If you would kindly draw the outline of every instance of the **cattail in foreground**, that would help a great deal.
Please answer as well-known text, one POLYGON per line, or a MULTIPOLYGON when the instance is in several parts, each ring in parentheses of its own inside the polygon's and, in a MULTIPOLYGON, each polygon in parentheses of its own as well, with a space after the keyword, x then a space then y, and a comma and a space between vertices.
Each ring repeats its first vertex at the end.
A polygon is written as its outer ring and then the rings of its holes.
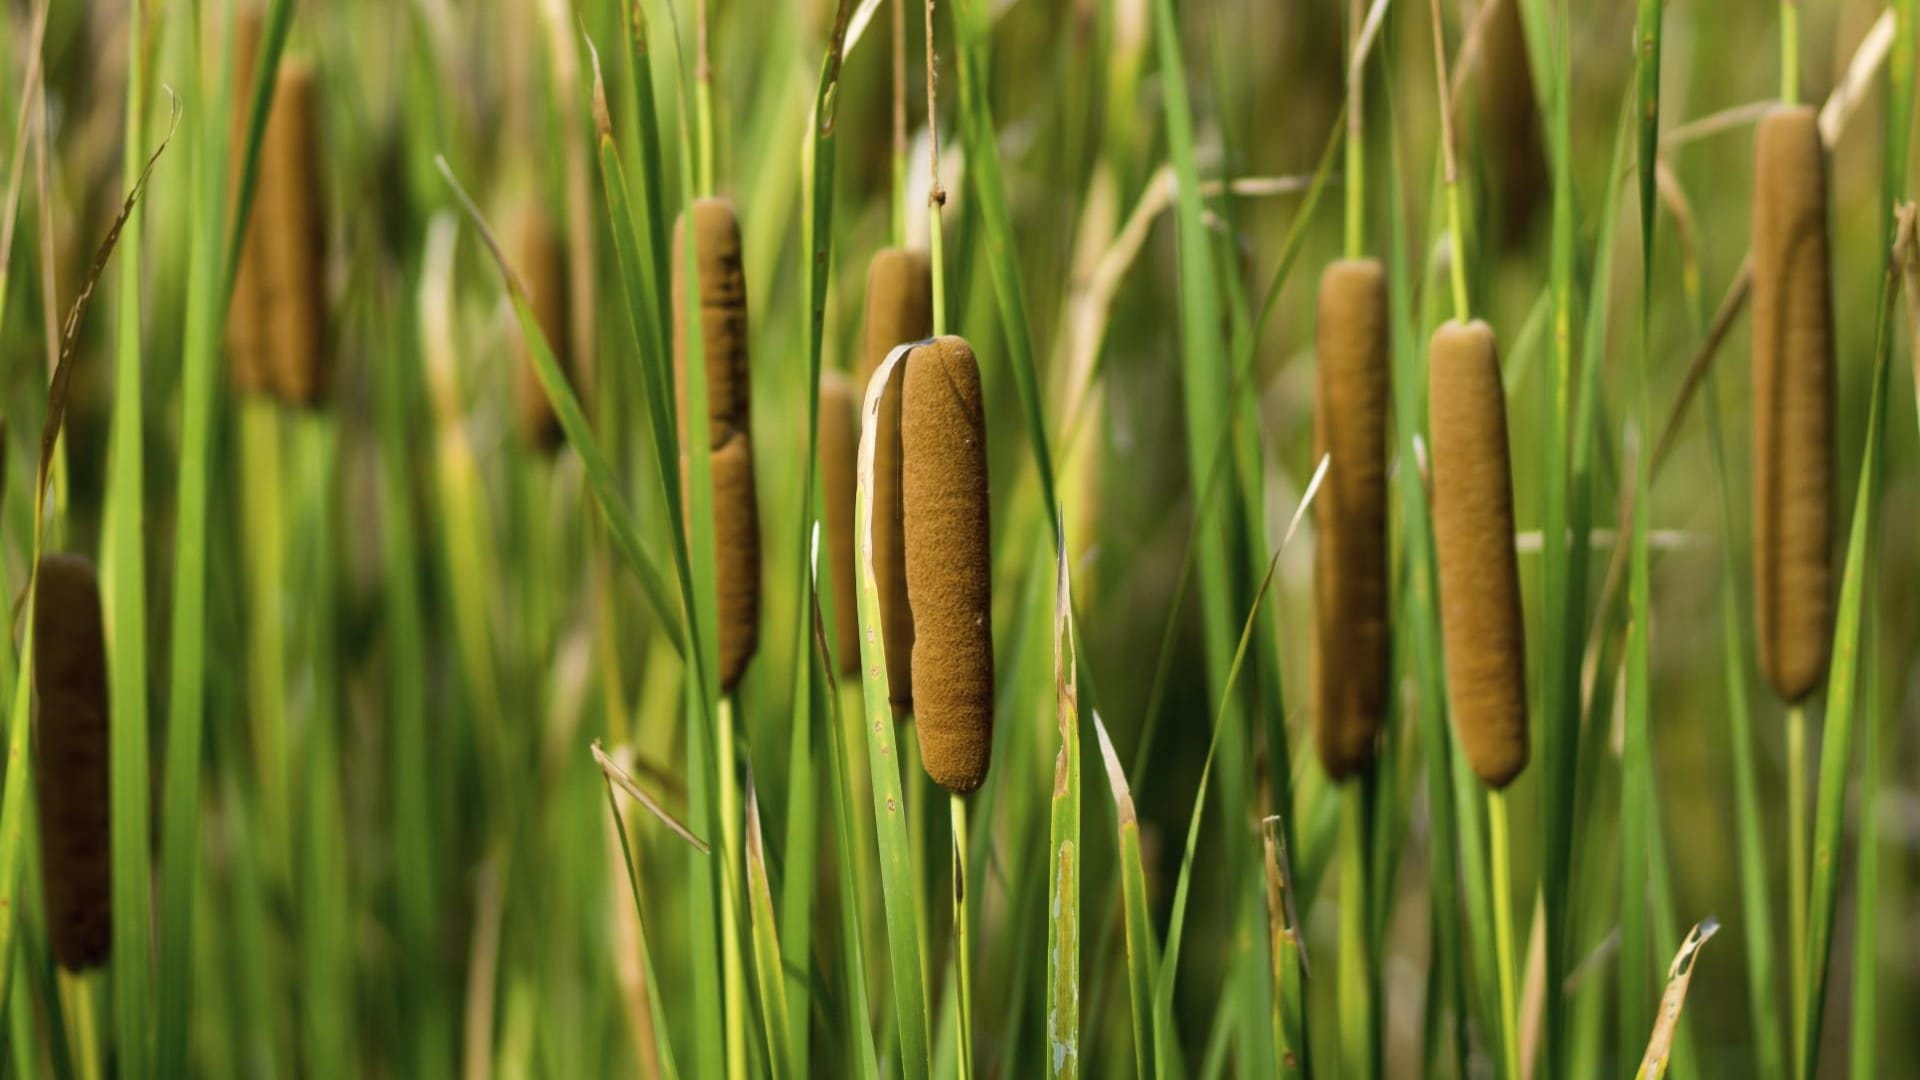
POLYGON ((1502 242, 1512 245, 1524 240, 1548 181, 1541 123, 1527 51, 1520 0, 1488 0, 1496 6, 1478 20, 1482 28, 1475 79, 1480 115, 1479 144, 1485 147, 1490 160, 1494 198, 1498 208, 1494 216, 1502 242))
POLYGON ((55 959, 65 970, 76 971, 102 964, 108 955, 111 936, 108 704, 102 617, 97 581, 91 562, 77 555, 57 554, 41 558, 34 620, 36 713, 33 745, 48 927, 55 959))
POLYGON ((833 600, 836 625, 834 648, 839 671, 844 675, 856 675, 861 665, 857 611, 858 590, 855 537, 855 503, 860 403, 853 382, 843 373, 830 370, 823 372, 819 395, 819 450, 827 540, 826 554, 833 577, 833 600))
MULTIPOLYGON (((236 385, 247 391, 270 391, 285 405, 304 407, 317 404, 327 385, 323 202, 319 173, 317 79, 310 65, 291 57, 281 62, 261 142, 253 205, 238 272, 229 325, 236 385)), ((250 79, 254 61, 247 36, 259 34, 243 19, 237 32, 243 59, 238 65, 250 79)), ((246 102, 236 102, 235 130, 244 138, 246 102)))
POLYGON ((1524 627, 1515 554, 1510 463, 1505 407, 1495 337, 1485 322, 1452 322, 1438 328, 1431 339, 1429 380, 1434 522, 1446 670, 1456 731, 1471 769, 1488 787, 1503 788, 1525 768, 1528 757, 1524 627))
POLYGON ((1771 687, 1787 702, 1798 702, 1814 689, 1827 663, 1831 624, 1830 571, 1834 377, 1825 162, 1814 109, 1783 106, 1763 118, 1756 133, 1752 239, 1754 498, 1756 613, 1760 668, 1771 687))
MULTIPOLYGON (((706 377, 716 582, 719 684, 724 693, 733 690, 757 647, 760 570, 758 523, 749 433, 747 308, 737 220, 729 203, 716 199, 697 200, 691 210, 697 247, 696 283, 701 319, 703 366, 706 377)), ((683 247, 685 217, 676 225, 672 276, 675 370, 683 461, 683 499, 686 495, 685 451, 689 436, 686 300, 683 247)))
POLYGON ((902 487, 906 579, 915 635, 912 656, 913 697, 925 770, 937 783, 956 793, 972 792, 984 781, 990 761, 994 697, 987 452, 979 372, 970 346, 960 337, 946 336, 914 348, 905 358, 901 407, 902 487))
MULTIPOLYGON (((523 209, 515 224, 515 261, 529 290, 534 317, 554 354, 555 360, 571 383, 574 379, 569 331, 567 263, 560 234, 553 220, 536 205, 523 209)), ((515 422, 524 441, 534 448, 551 451, 559 446, 563 433, 551 404, 537 376, 529 347, 522 343, 515 381, 515 422)))
MULTIPOLYGON (((890 700, 901 717, 912 704, 911 658, 914 644, 914 629, 908 601, 900 520, 892 511, 900 506, 900 455, 899 394, 891 391, 882 399, 874 461, 873 557, 886 647, 890 700)), ((927 252, 889 247, 877 253, 870 266, 861 368, 863 381, 868 381, 895 347, 928 338, 932 333, 931 262, 927 252)))
POLYGON ((1316 501, 1315 620, 1312 665, 1313 728, 1317 752, 1328 775, 1340 780, 1370 764, 1384 719, 1389 683, 1386 451, 1389 392, 1386 281, 1380 262, 1370 259, 1347 259, 1331 264, 1321 278, 1316 333, 1315 458, 1331 454, 1329 473, 1316 501))

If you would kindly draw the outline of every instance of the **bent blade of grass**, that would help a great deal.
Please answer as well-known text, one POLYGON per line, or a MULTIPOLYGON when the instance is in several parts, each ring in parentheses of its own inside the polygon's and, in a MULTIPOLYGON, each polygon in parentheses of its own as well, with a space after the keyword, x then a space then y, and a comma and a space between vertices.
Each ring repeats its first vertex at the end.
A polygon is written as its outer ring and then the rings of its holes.
POLYGON ((524 286, 496 241, 479 210, 442 157, 435 158, 438 165, 500 270, 537 376, 571 446, 581 458, 589 485, 606 519, 609 534, 635 574, 664 631, 677 650, 685 654, 686 636, 681 616, 656 565, 640 541, 638 524, 628 506, 607 457, 593 434, 572 387, 562 371, 534 315, 524 286))
POLYGON ((1120 860, 1121 895, 1125 924, 1125 947, 1137 1074, 1144 1079, 1155 1076, 1153 1001, 1155 975, 1153 931, 1147 899, 1139 825, 1127 778, 1097 709, 1092 716, 1115 810, 1120 860))
POLYGON ((877 579, 873 564, 874 461, 883 394, 899 393, 893 374, 911 347, 905 345, 895 348, 876 371, 866 392, 861 411, 861 437, 857 461, 856 514, 858 598, 866 730, 874 815, 881 858, 882 895, 887 931, 895 1016, 904 1076, 924 1080, 930 1067, 927 998, 916 920, 915 888, 890 695, 877 579))
POLYGON ((1056 716, 1061 743, 1055 761, 1049 825, 1049 911, 1047 1060, 1050 1076, 1071 1078, 1080 1074, 1080 895, 1081 773, 1077 667, 1070 579, 1065 545, 1056 545, 1056 598, 1054 628, 1054 679, 1056 716))
MULTIPOLYGON (((1893 261, 1888 263, 1880 296, 1869 417, 1840 593, 1829 674, 1813 841, 1806 970, 1809 981, 1800 1014, 1795 1019, 1802 1056, 1797 1075, 1815 1076, 1820 1059, 1820 1032, 1831 971, 1829 965, 1836 910, 1852 742, 1861 662, 1862 617, 1869 578, 1876 570, 1873 543, 1878 528, 1882 499, 1886 401, 1891 353, 1891 311, 1898 279, 1893 261)), ((1896 260, 1911 266, 1920 237, 1911 203, 1901 209, 1896 260)))
POLYGON ((710 854, 710 845, 694 833, 639 784, 596 740, 591 747, 592 756, 607 780, 667 827, 700 854, 710 854))
MULTIPOLYGON (((619 841, 640 931, 638 937, 646 983, 651 988, 659 987, 652 956, 640 881, 633 857, 624 819, 615 796, 614 780, 610 774, 605 775, 607 804, 619 841)), ((672 1049, 671 1032, 666 1022, 659 993, 648 993, 648 997, 662 1072, 669 1080, 676 1080, 678 1073, 672 1049)))
POLYGON ((1635 1075, 1637 1080, 1657 1080, 1665 1074, 1677 1028, 1698 957, 1703 946, 1719 929, 1718 921, 1710 917, 1693 927, 1679 948, 1668 971, 1668 978, 1652 1033, 1635 1075))
POLYGON ((757 792, 749 768, 746 781, 745 865, 750 903, 751 935, 770 1073, 777 1080, 792 1076, 800 1065, 785 991, 781 952, 763 842, 757 792))

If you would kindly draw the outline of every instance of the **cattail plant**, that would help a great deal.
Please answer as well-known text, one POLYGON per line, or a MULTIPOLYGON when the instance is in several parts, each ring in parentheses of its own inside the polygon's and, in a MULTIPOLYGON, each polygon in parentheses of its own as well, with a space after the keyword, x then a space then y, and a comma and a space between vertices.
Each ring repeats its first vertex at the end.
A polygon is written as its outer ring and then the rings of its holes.
POLYGON ((1319 758, 1330 778, 1343 779, 1370 764, 1385 714, 1389 681, 1386 449, 1389 392, 1386 277, 1381 264, 1374 259, 1346 259, 1331 264, 1321 278, 1316 331, 1315 458, 1331 455, 1330 471, 1314 505, 1317 535, 1312 669, 1313 731, 1319 758))
POLYGON ((930 778, 958 795, 972 792, 984 781, 990 760, 994 694, 987 452, 979 370, 970 346, 958 336, 945 336, 913 348, 904 358, 901 395, 901 489, 906 584, 913 618, 912 687, 924 766, 930 778))
POLYGON ((54 554, 40 558, 34 620, 36 709, 33 746, 48 931, 55 960, 70 972, 103 964, 111 943, 109 712, 102 616, 98 584, 92 562, 78 555, 54 554))
POLYGON ((1833 478, 1833 329, 1830 296, 1825 161, 1815 110, 1807 105, 1776 108, 1760 122, 1756 136, 1752 238, 1754 501, 1756 619, 1760 670, 1782 700, 1798 703, 1812 691, 1826 665, 1832 621, 1830 566, 1832 524, 1829 509, 1833 478))
MULTIPOLYGON (((874 568, 879 590, 891 699, 897 714, 905 716, 913 704, 911 665, 915 630, 908 601, 901 527, 897 512, 901 505, 900 395, 884 394, 874 462, 874 568)), ((896 346, 925 339, 933 333, 931 259, 925 251, 890 247, 875 254, 869 269, 864 344, 861 366, 863 380, 869 380, 896 346)))
POLYGON ((846 374, 829 370, 823 372, 819 396, 820 460, 827 538, 827 558, 832 568, 834 614, 836 622, 834 649, 839 672, 848 676, 856 675, 860 666, 859 635, 856 613, 858 586, 856 566, 855 503, 859 433, 859 392, 846 374))
MULTIPOLYGON (((747 304, 738 222, 730 202, 708 198, 695 201, 691 211, 698 259, 694 286, 698 291, 707 397, 707 416, 711 469, 718 633, 718 675, 723 693, 733 690, 757 646, 760 575, 759 533, 749 433, 747 304)), ((672 279, 676 382, 680 416, 687 417, 687 375, 686 278, 682 253, 686 218, 676 224, 672 279)), ((689 427, 682 422, 683 472, 689 427)))
POLYGON ((1451 321, 1438 328, 1431 339, 1429 380, 1433 491, 1433 520, 1437 551, 1443 639, 1451 711, 1468 764, 1482 783, 1501 790, 1525 768, 1528 756, 1524 626, 1514 544, 1511 474, 1505 406, 1495 337, 1486 322, 1451 321))
MULTIPOLYGON (((516 262, 530 292, 532 309, 561 369, 578 391, 578 381, 574 370, 570 335, 567 261, 561 235, 553 219, 537 205, 524 207, 515 223, 516 262)), ((516 426, 525 444, 543 451, 555 450, 564 438, 557 417, 539 381, 528 347, 522 342, 514 386, 516 426)))
POLYGON ((1487 160, 1498 239, 1510 245, 1522 241, 1547 188, 1547 168, 1540 120, 1519 0, 1490 0, 1476 21, 1480 31, 1472 84, 1480 118, 1479 141, 1487 160))
MULTIPOLYGON (((317 403, 328 384, 323 202, 319 171, 317 77, 309 63, 289 58, 281 63, 260 147, 255 196, 237 274, 228 327, 234 382, 244 392, 268 392, 288 406, 309 407, 317 403)), ((254 69, 260 31, 257 14, 241 17, 236 28, 237 73, 244 78, 235 85, 248 86, 254 69)), ((247 126, 245 94, 236 94, 234 122, 237 146, 247 126)))

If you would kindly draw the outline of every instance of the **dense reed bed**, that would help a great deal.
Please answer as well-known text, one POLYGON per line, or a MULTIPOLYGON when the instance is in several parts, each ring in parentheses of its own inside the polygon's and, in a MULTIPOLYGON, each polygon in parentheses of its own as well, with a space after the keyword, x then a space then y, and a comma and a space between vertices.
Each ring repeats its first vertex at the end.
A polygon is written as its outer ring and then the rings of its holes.
POLYGON ((0 8, 0 554, 11 619, 0 661, 0 1075, 28 1077, 1225 1077, 1903 1076, 1920 1057, 1915 733, 1920 437, 1911 411, 1920 234, 1910 196, 1917 0, 1722 5, 1531 0, 1309 3, 608 0, 503 4, 16 2, 0 8))

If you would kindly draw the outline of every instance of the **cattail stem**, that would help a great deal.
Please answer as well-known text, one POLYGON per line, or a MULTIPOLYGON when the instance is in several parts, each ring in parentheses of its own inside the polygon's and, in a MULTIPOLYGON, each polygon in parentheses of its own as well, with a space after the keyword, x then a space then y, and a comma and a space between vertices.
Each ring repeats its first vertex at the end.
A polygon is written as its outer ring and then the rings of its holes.
POLYGON ((746 1077, 746 988, 737 910, 732 898, 738 894, 734 873, 740 846, 740 800, 735 771, 733 695, 722 695, 716 714, 716 752, 717 808, 722 827, 721 864, 725 880, 720 908, 722 948, 725 1048, 728 1078, 746 1077))
POLYGON ((715 155, 712 74, 709 43, 708 0, 697 0, 695 116, 696 162, 695 190, 699 197, 710 197, 715 189, 715 155))
POLYGON ((91 975, 60 970, 58 974, 58 992, 67 1021, 68 1044, 78 1052, 77 1075, 84 1080, 98 1080, 105 1075, 100 1059, 97 1025, 93 1003, 94 980, 91 975))
POLYGON ((1364 0, 1351 0, 1349 12, 1349 56, 1347 117, 1344 174, 1345 208, 1345 254, 1347 258, 1358 258, 1364 253, 1365 157, 1364 134, 1364 64, 1360 62, 1359 44, 1365 7, 1364 0))
POLYGON ((906 73, 905 0, 894 0, 890 5, 892 17, 892 59, 893 157, 892 166, 893 186, 891 208, 891 245, 903 248, 907 243, 908 136, 907 132, 906 73))
POLYGON ((1442 17, 1439 0, 1429 0, 1431 16, 1443 161, 1448 227, 1450 277, 1455 319, 1463 323, 1469 319, 1469 305, 1457 155, 1450 84, 1447 68, 1442 17))
POLYGON ((1798 102, 1799 90, 1799 0, 1781 0, 1780 7, 1781 85, 1781 101, 1790 106, 1798 102))
POLYGON ((946 295, 943 262, 943 209, 946 195, 940 179, 937 116, 937 90, 938 68, 934 40, 934 24, 935 0, 927 0, 925 36, 926 46, 930 187, 929 192, 929 248, 932 284, 932 334, 937 337, 947 334, 946 295))
POLYGON ((968 846, 967 804, 962 794, 950 793, 950 814, 952 826, 953 951, 957 977, 956 1006, 959 1032, 958 1073, 960 1080, 973 1080, 971 1004, 969 905, 966 865, 968 846))
POLYGON ((1488 792, 1489 834, 1492 862, 1492 879, 1499 1000, 1501 1012, 1500 1027, 1505 1075, 1512 1080, 1521 1079, 1515 968, 1508 815, 1504 790, 1495 789, 1488 792))
POLYGON ((1370 902, 1368 883, 1371 846, 1368 809, 1371 781, 1344 785, 1339 790, 1341 818, 1341 875, 1339 915, 1339 956, 1337 976, 1343 1051, 1342 1074, 1362 1078, 1378 1076, 1375 1009, 1372 993, 1372 951, 1369 947, 1370 902))
MULTIPOLYGON (((1787 758, 1789 853, 1788 899, 1790 940, 1789 959, 1793 1017, 1804 1015, 1807 993, 1807 966, 1809 861, 1806 777, 1806 725, 1804 705, 1796 703, 1789 706, 1787 714, 1787 758)), ((1791 1027, 1793 1062, 1804 1061, 1804 1033, 1799 1022, 1791 1027)))

